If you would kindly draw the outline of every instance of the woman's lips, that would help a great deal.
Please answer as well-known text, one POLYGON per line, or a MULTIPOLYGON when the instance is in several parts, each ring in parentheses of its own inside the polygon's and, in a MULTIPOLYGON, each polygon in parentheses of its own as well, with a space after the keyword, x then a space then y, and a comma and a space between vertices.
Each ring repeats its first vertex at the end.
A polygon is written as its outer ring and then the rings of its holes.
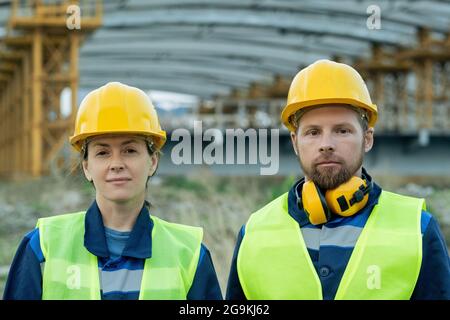
POLYGON ((107 180, 107 182, 115 185, 121 185, 125 184, 129 181, 131 181, 131 179, 127 178, 114 178, 116 179, 111 179, 107 180))

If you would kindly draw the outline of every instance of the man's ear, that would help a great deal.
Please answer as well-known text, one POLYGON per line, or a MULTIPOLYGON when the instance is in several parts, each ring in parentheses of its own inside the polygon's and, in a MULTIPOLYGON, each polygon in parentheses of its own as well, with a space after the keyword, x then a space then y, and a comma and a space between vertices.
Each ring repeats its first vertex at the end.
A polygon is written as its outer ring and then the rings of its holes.
POLYGON ((92 178, 89 172, 88 166, 88 162, 87 160, 83 160, 82 162, 82 166, 84 174, 86 178, 89 182, 92 182, 92 178))
POLYGON ((290 136, 293 148, 296 155, 298 156, 297 143, 297 137, 296 133, 297 131, 293 132, 290 132, 290 136))
POLYGON ((373 127, 369 127, 364 134, 364 144, 365 152, 368 152, 372 149, 374 141, 374 129, 373 127))

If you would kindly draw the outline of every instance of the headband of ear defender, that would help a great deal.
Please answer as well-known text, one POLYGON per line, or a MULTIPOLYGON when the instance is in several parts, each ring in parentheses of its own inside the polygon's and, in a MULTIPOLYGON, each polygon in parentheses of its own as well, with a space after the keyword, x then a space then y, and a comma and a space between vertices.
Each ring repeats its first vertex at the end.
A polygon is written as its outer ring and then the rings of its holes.
POLYGON ((354 176, 346 182, 334 189, 328 190, 323 194, 313 181, 306 181, 303 185, 301 198, 297 195, 297 201, 299 208, 304 210, 312 224, 322 224, 330 220, 332 213, 347 217, 355 214, 365 206, 368 200, 370 190, 372 189, 372 180, 363 173, 362 178, 354 176))

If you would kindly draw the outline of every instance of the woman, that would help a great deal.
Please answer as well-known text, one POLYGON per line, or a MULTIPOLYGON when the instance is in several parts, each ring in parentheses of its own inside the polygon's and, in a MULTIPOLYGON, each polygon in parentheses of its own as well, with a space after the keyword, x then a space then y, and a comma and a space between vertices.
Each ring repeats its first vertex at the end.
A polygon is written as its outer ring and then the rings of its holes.
POLYGON ((12 263, 3 299, 223 299, 209 252, 202 242, 203 232, 201 228, 169 223, 149 214, 149 205, 145 198, 148 179, 156 172, 160 151, 166 140, 166 133, 161 129, 156 112, 148 96, 141 90, 113 81, 89 93, 82 102, 77 115, 74 134, 70 139, 71 145, 80 153, 82 168, 86 179, 92 183, 96 191, 95 200, 87 211, 38 219, 37 228, 25 236, 12 263))

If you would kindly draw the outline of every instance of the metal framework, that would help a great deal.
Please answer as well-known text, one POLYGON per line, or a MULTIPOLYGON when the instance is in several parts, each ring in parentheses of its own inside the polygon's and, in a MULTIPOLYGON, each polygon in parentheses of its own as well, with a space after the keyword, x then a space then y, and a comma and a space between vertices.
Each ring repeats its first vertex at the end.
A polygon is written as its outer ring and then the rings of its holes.
POLYGON ((283 105, 290 81, 300 68, 320 58, 340 59, 357 67, 367 80, 375 102, 380 106, 380 128, 387 132, 415 133, 423 129, 450 134, 448 89, 449 81, 449 45, 450 5, 449 1, 381 0, 376 2, 381 11, 381 30, 367 29, 368 7, 374 3, 369 0, 226 0, 112 0, 100 1, 0 0, 0 34, 3 38, 0 48, 0 174, 23 173, 37 176, 49 170, 50 164, 57 163, 72 122, 77 103, 76 94, 72 95, 71 115, 62 115, 59 100, 62 89, 67 87, 82 94, 111 81, 121 81, 144 89, 171 91, 196 95, 205 101, 184 119, 180 117, 167 119, 167 128, 183 125, 187 119, 202 117, 214 125, 261 126, 279 127, 279 112, 283 105), (81 30, 67 30, 65 21, 67 4, 80 3, 83 18, 81 30))
MULTIPOLYGON (((171 90, 207 98, 217 94, 227 94, 235 87, 248 87, 252 81, 270 82, 276 72, 290 78, 299 67, 318 59, 336 55, 351 59, 370 58, 372 43, 395 46, 410 47, 416 43, 416 28, 427 27, 431 32, 441 35, 447 32, 450 21, 450 5, 447 1, 381 0, 376 2, 381 11, 381 30, 370 30, 365 26, 369 15, 367 8, 374 3, 369 0, 267 0, 263 1, 245 0, 106 0, 103 7, 104 11, 102 27, 86 41, 80 52, 80 88, 90 90, 118 77, 144 89, 171 90), (185 79, 190 79, 188 87, 185 79)), ((9 14, 9 0, 0 0, 0 26, 9 14)))
POLYGON ((56 156, 64 142, 73 123, 77 105, 78 79, 78 53, 80 44, 85 36, 101 24, 101 2, 97 2, 93 15, 83 17, 82 29, 69 30, 66 25, 68 5, 79 5, 78 1, 13 1, 6 36, 2 39, 0 55, 1 59, 0 68, 0 151, 0 175, 16 175, 22 174, 36 176, 48 172, 51 163, 60 161, 56 156), (71 89, 71 112, 68 116, 61 113, 60 98, 62 90, 67 87, 71 89))
MULTIPOLYGON (((425 28, 419 28, 417 34, 417 47, 405 49, 386 50, 379 44, 372 44, 372 56, 368 59, 359 59, 353 63, 366 80, 373 100, 378 106, 379 112, 379 120, 377 126, 377 132, 392 133, 399 135, 415 135, 421 132, 426 134, 443 135, 450 135, 450 100, 448 94, 450 83, 450 35, 440 40, 432 39, 429 30, 425 28)), ((187 117, 204 121, 206 126, 223 128, 230 127, 267 127, 278 128, 282 127, 279 117, 280 111, 284 106, 289 87, 289 81, 279 75, 274 80, 272 84, 252 83, 248 90, 233 90, 229 96, 218 97, 211 102, 202 105, 187 117)), ((178 126, 184 121, 181 119, 168 119, 171 128, 178 126)), ((341 56, 332 58, 337 61, 342 60, 341 56)))
POLYGON ((450 21, 450 4, 445 1, 421 1, 391 0, 377 1, 381 11, 381 30, 370 30, 365 26, 368 18, 367 8, 374 2, 369 0, 360 1, 352 0, 335 1, 331 0, 268 0, 264 1, 244 0, 109 0, 104 2, 104 24, 86 43, 80 51, 80 86, 89 89, 97 87, 118 76, 142 88, 158 90, 173 90, 206 98, 219 94, 228 94, 234 88, 249 88, 251 81, 271 83, 274 73, 290 77, 302 66, 320 58, 326 58, 335 55, 351 59, 370 58, 372 43, 391 46, 412 47, 416 42, 416 29, 421 26, 430 28, 433 33, 443 34, 447 32, 450 21))
POLYGON ((373 46, 373 54, 371 59, 355 64, 368 80, 371 91, 377 104, 382 107, 380 121, 383 131, 412 134, 424 130, 437 134, 450 134, 450 101, 448 96, 450 71, 450 32, 444 39, 432 39, 429 28, 419 28, 417 32, 417 45, 413 48, 400 49, 393 52, 384 52, 382 47, 378 45, 373 46))

